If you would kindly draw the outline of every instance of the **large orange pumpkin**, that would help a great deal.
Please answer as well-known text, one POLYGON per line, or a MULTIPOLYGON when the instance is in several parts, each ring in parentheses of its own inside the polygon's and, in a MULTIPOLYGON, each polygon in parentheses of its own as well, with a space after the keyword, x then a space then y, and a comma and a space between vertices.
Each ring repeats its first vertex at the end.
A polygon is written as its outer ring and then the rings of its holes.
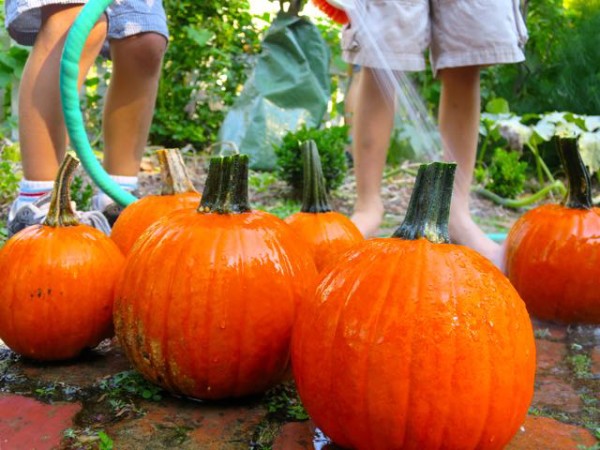
POLYGON ((94 347, 103 339, 112 335, 112 314, 114 287, 125 259, 114 242, 99 230, 79 223, 72 208, 69 196, 69 185, 72 174, 78 164, 77 159, 67 155, 60 169, 51 200, 49 212, 43 224, 31 226, 14 235, 0 251, 0 338, 14 351, 29 358, 40 360, 60 360, 75 357, 86 347, 94 347))
POLYGON ((369 239, 349 250, 338 265, 321 272, 315 296, 302 309, 295 327, 292 344, 292 365, 299 394, 308 412, 318 427, 336 443, 346 448, 366 450, 502 449, 523 423, 532 396, 535 370, 535 348, 532 327, 524 304, 505 276, 489 261, 469 248, 449 243, 447 225, 455 164, 435 163, 420 169, 405 221, 392 238, 369 239))
POLYGON ((173 392, 201 399, 236 397, 262 392, 280 381, 288 365, 291 333, 297 305, 313 290, 316 271, 313 260, 283 221, 268 213, 250 210, 247 191, 248 157, 243 155, 212 158, 199 211, 179 210, 161 219, 144 232, 128 256, 123 276, 116 292, 115 317, 116 333, 133 365, 148 379, 173 392))
POLYGON ((304 177, 303 188, 303 202, 301 211, 286 218, 285 221, 304 239, 314 255, 316 266, 319 271, 329 264, 335 261, 342 252, 363 240, 363 236, 351 220, 343 214, 332 210, 327 197, 320 159, 315 141, 308 141, 302 145, 304 177))
POLYGON ((559 150, 568 179, 568 196, 565 205, 550 204, 537 207, 523 215, 512 227, 507 238, 506 265, 508 276, 526 303, 531 314, 541 319, 565 322, 600 323, 600 291, 599 287, 600 273, 600 209, 592 206, 589 174, 580 157, 575 139, 560 139, 559 150))
POLYGON ((153 223, 170 212, 180 209, 189 209, 196 208, 200 200, 201 196, 195 189, 187 173, 183 160, 179 151, 175 149, 163 150, 157 151, 163 180, 163 187, 160 195, 149 195, 133 203, 122 211, 112 228, 111 237, 117 244, 124 254, 128 254, 131 248, 139 236, 153 223))

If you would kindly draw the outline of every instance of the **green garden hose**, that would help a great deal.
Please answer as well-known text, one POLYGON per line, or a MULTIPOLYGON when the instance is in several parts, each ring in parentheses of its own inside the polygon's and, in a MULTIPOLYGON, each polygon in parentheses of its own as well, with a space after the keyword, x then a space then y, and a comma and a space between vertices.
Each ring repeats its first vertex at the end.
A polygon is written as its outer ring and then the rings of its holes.
POLYGON ((89 0, 79 14, 69 32, 66 40, 61 60, 60 71, 60 89, 63 113, 66 126, 71 143, 84 168, 97 186, 120 205, 126 206, 137 200, 135 196, 121 188, 106 172, 94 154, 87 136, 79 101, 78 79, 80 58, 86 41, 93 27, 113 0, 89 0))

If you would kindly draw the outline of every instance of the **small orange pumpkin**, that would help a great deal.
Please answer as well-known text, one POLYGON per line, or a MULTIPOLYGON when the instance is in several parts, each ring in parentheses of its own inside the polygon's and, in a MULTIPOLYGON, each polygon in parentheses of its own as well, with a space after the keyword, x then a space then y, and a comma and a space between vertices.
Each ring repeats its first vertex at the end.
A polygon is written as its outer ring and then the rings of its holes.
POLYGON ((302 308, 295 326, 292 344, 292 368, 301 400, 317 426, 336 443, 344 448, 366 450, 503 449, 523 423, 533 393, 535 369, 535 347, 532 327, 524 304, 506 277, 488 260, 469 248, 449 243, 447 226, 455 164, 434 163, 420 168, 405 220, 393 237, 365 240, 345 253, 343 261, 321 272, 315 297, 302 308))
POLYGON ((129 255, 116 293, 115 316, 116 333, 132 363, 146 378, 172 392, 202 399, 215 399, 244 396, 261 392, 279 382, 288 365, 291 334, 297 305, 313 290, 316 270, 312 259, 283 221, 266 212, 250 210, 248 199, 248 157, 244 155, 211 158, 208 176, 199 210, 176 210, 147 229, 129 255))
POLYGON ((568 195, 565 205, 542 205, 527 212, 512 227, 507 238, 506 265, 508 276, 526 303, 531 314, 541 319, 570 323, 575 322, 600 324, 600 290, 598 284, 600 277, 600 209, 592 206, 589 174, 580 157, 575 139, 559 139, 559 151, 568 179, 568 195))
POLYGON ((48 215, 42 224, 28 227, 13 236, 0 251, 0 338, 14 351, 26 357, 38 360, 60 360, 75 357, 85 348, 95 346, 102 340, 112 335, 112 312, 114 288, 125 258, 111 239, 97 229, 79 223, 71 206, 69 191, 70 179, 79 162, 68 154, 61 166, 52 196, 48 215))
POLYGON ((301 211, 284 219, 309 245, 314 256, 316 266, 319 271, 329 264, 335 261, 343 252, 364 239, 361 233, 351 220, 343 214, 333 211, 327 197, 320 159, 315 141, 307 141, 302 146, 302 151, 304 166, 303 202, 301 211))
POLYGON ((147 196, 133 203, 122 211, 112 228, 111 237, 117 244, 126 256, 135 242, 139 237, 150 225, 170 212, 180 209, 189 209, 196 208, 200 200, 201 196, 195 189, 188 175, 180 152, 176 149, 162 150, 157 151, 163 182, 163 187, 160 195, 153 195, 147 196))

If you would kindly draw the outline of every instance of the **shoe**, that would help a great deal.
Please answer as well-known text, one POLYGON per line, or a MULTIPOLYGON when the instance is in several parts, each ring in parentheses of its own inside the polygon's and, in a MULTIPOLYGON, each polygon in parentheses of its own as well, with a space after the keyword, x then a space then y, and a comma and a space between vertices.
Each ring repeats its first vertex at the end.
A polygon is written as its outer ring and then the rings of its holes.
MULTIPOLYGON (((51 195, 52 194, 48 193, 34 203, 24 205, 17 210, 16 207, 16 202, 14 202, 9 212, 7 224, 8 237, 12 236, 23 229, 29 226, 42 223, 46 217, 49 210, 51 195)), ((99 230, 105 234, 110 236, 111 226, 103 214, 97 211, 76 211, 77 218, 82 223, 93 227, 99 230)))
MULTIPOLYGON (((100 206, 98 199, 98 195, 94 195, 92 198, 92 209, 101 212, 104 216, 111 227, 112 227, 125 207, 114 202, 110 203, 103 208, 100 206)), ((139 197, 139 194, 137 190, 131 192, 133 196, 139 197)))

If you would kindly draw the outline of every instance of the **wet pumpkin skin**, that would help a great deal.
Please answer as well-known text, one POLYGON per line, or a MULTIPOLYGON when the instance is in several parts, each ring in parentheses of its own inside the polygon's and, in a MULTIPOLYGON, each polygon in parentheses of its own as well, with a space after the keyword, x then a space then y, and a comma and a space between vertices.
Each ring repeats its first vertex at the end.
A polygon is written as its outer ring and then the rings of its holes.
POLYGON ((524 421, 533 394, 536 359, 533 330, 525 305, 507 278, 489 261, 469 248, 448 243, 447 228, 454 164, 433 163, 419 174, 404 223, 391 238, 369 239, 347 251, 337 265, 329 267, 320 273, 315 294, 300 311, 292 339, 292 365, 298 392, 307 411, 317 426, 337 444, 345 448, 363 450, 501 449, 510 441, 524 421), (438 197, 439 185, 444 192, 438 197))
POLYGON ((528 212, 515 223, 507 238, 507 272, 508 276, 525 301, 531 314, 541 319, 567 322, 600 323, 600 291, 598 284, 600 277, 600 208, 593 208, 588 210, 568 208, 560 205, 544 205, 528 212))
POLYGON ((171 212, 181 209, 195 210, 200 202, 201 194, 192 192, 169 195, 153 195, 144 197, 130 205, 122 211, 112 229, 111 237, 125 255, 129 253, 135 242, 139 237, 150 225, 171 212))
POLYGON ((524 214, 511 228, 506 241, 506 266, 508 277, 519 292, 531 314, 542 319, 570 323, 574 322, 600 324, 600 290, 597 283, 600 278, 600 208, 595 208, 592 203, 590 175, 580 156, 576 138, 560 138, 558 142, 557 149, 568 180, 568 193, 563 205, 543 205, 524 214))
MULTIPOLYGON (((288 366, 291 335, 297 307, 313 289, 317 273, 312 258, 284 222, 271 214, 259 211, 224 213, 179 210, 158 221, 145 231, 128 256, 124 272, 116 292, 115 315, 115 331, 133 365, 147 378, 172 392, 200 399, 219 399, 244 396, 262 392, 280 381, 288 366)), ((203 201, 211 201, 205 189, 203 201)))
POLYGON ((294 230, 309 246, 314 257, 317 270, 320 271, 329 264, 334 263, 339 257, 344 252, 356 244, 364 240, 363 236, 353 223, 347 217, 340 213, 333 211, 321 213, 312 213, 298 212, 286 218, 285 222, 289 224, 294 230))
POLYGON ((425 240, 407 241, 391 239, 369 239, 345 254, 343 263, 321 274, 315 297, 303 310, 295 327, 292 346, 292 364, 298 390, 306 409, 317 425, 340 446, 351 449, 369 450, 408 449, 501 449, 510 441, 523 422, 533 394, 535 367, 535 347, 532 328, 525 306, 506 278, 484 258, 464 246, 432 244, 425 240))
POLYGON ((188 175, 181 153, 176 149, 160 150, 156 151, 161 168, 162 184, 162 191, 160 195, 150 195, 136 201, 125 208, 121 213, 112 228, 111 237, 117 244, 123 253, 127 255, 140 235, 152 224, 169 213, 176 210, 197 208, 202 195, 196 191, 188 175))
POLYGON ((322 170, 321 162, 317 146, 314 141, 305 141, 301 146, 303 165, 303 201, 301 211, 289 216, 285 220, 299 236, 303 239, 313 255, 318 271, 335 262, 340 255, 357 243, 364 240, 363 236, 353 222, 343 214, 333 211, 330 205, 326 190, 326 185, 322 170))
POLYGON ((26 357, 38 360, 61 360, 76 357, 84 348, 91 348, 113 334, 112 317, 114 288, 124 262, 124 257, 113 241, 97 229, 79 223, 70 209, 70 203, 68 181, 78 163, 68 154, 60 169, 64 176, 63 180, 57 180, 55 190, 62 190, 61 204, 55 204, 53 196, 47 221, 52 223, 31 226, 14 235, 0 250, 0 338, 14 351, 26 357))

